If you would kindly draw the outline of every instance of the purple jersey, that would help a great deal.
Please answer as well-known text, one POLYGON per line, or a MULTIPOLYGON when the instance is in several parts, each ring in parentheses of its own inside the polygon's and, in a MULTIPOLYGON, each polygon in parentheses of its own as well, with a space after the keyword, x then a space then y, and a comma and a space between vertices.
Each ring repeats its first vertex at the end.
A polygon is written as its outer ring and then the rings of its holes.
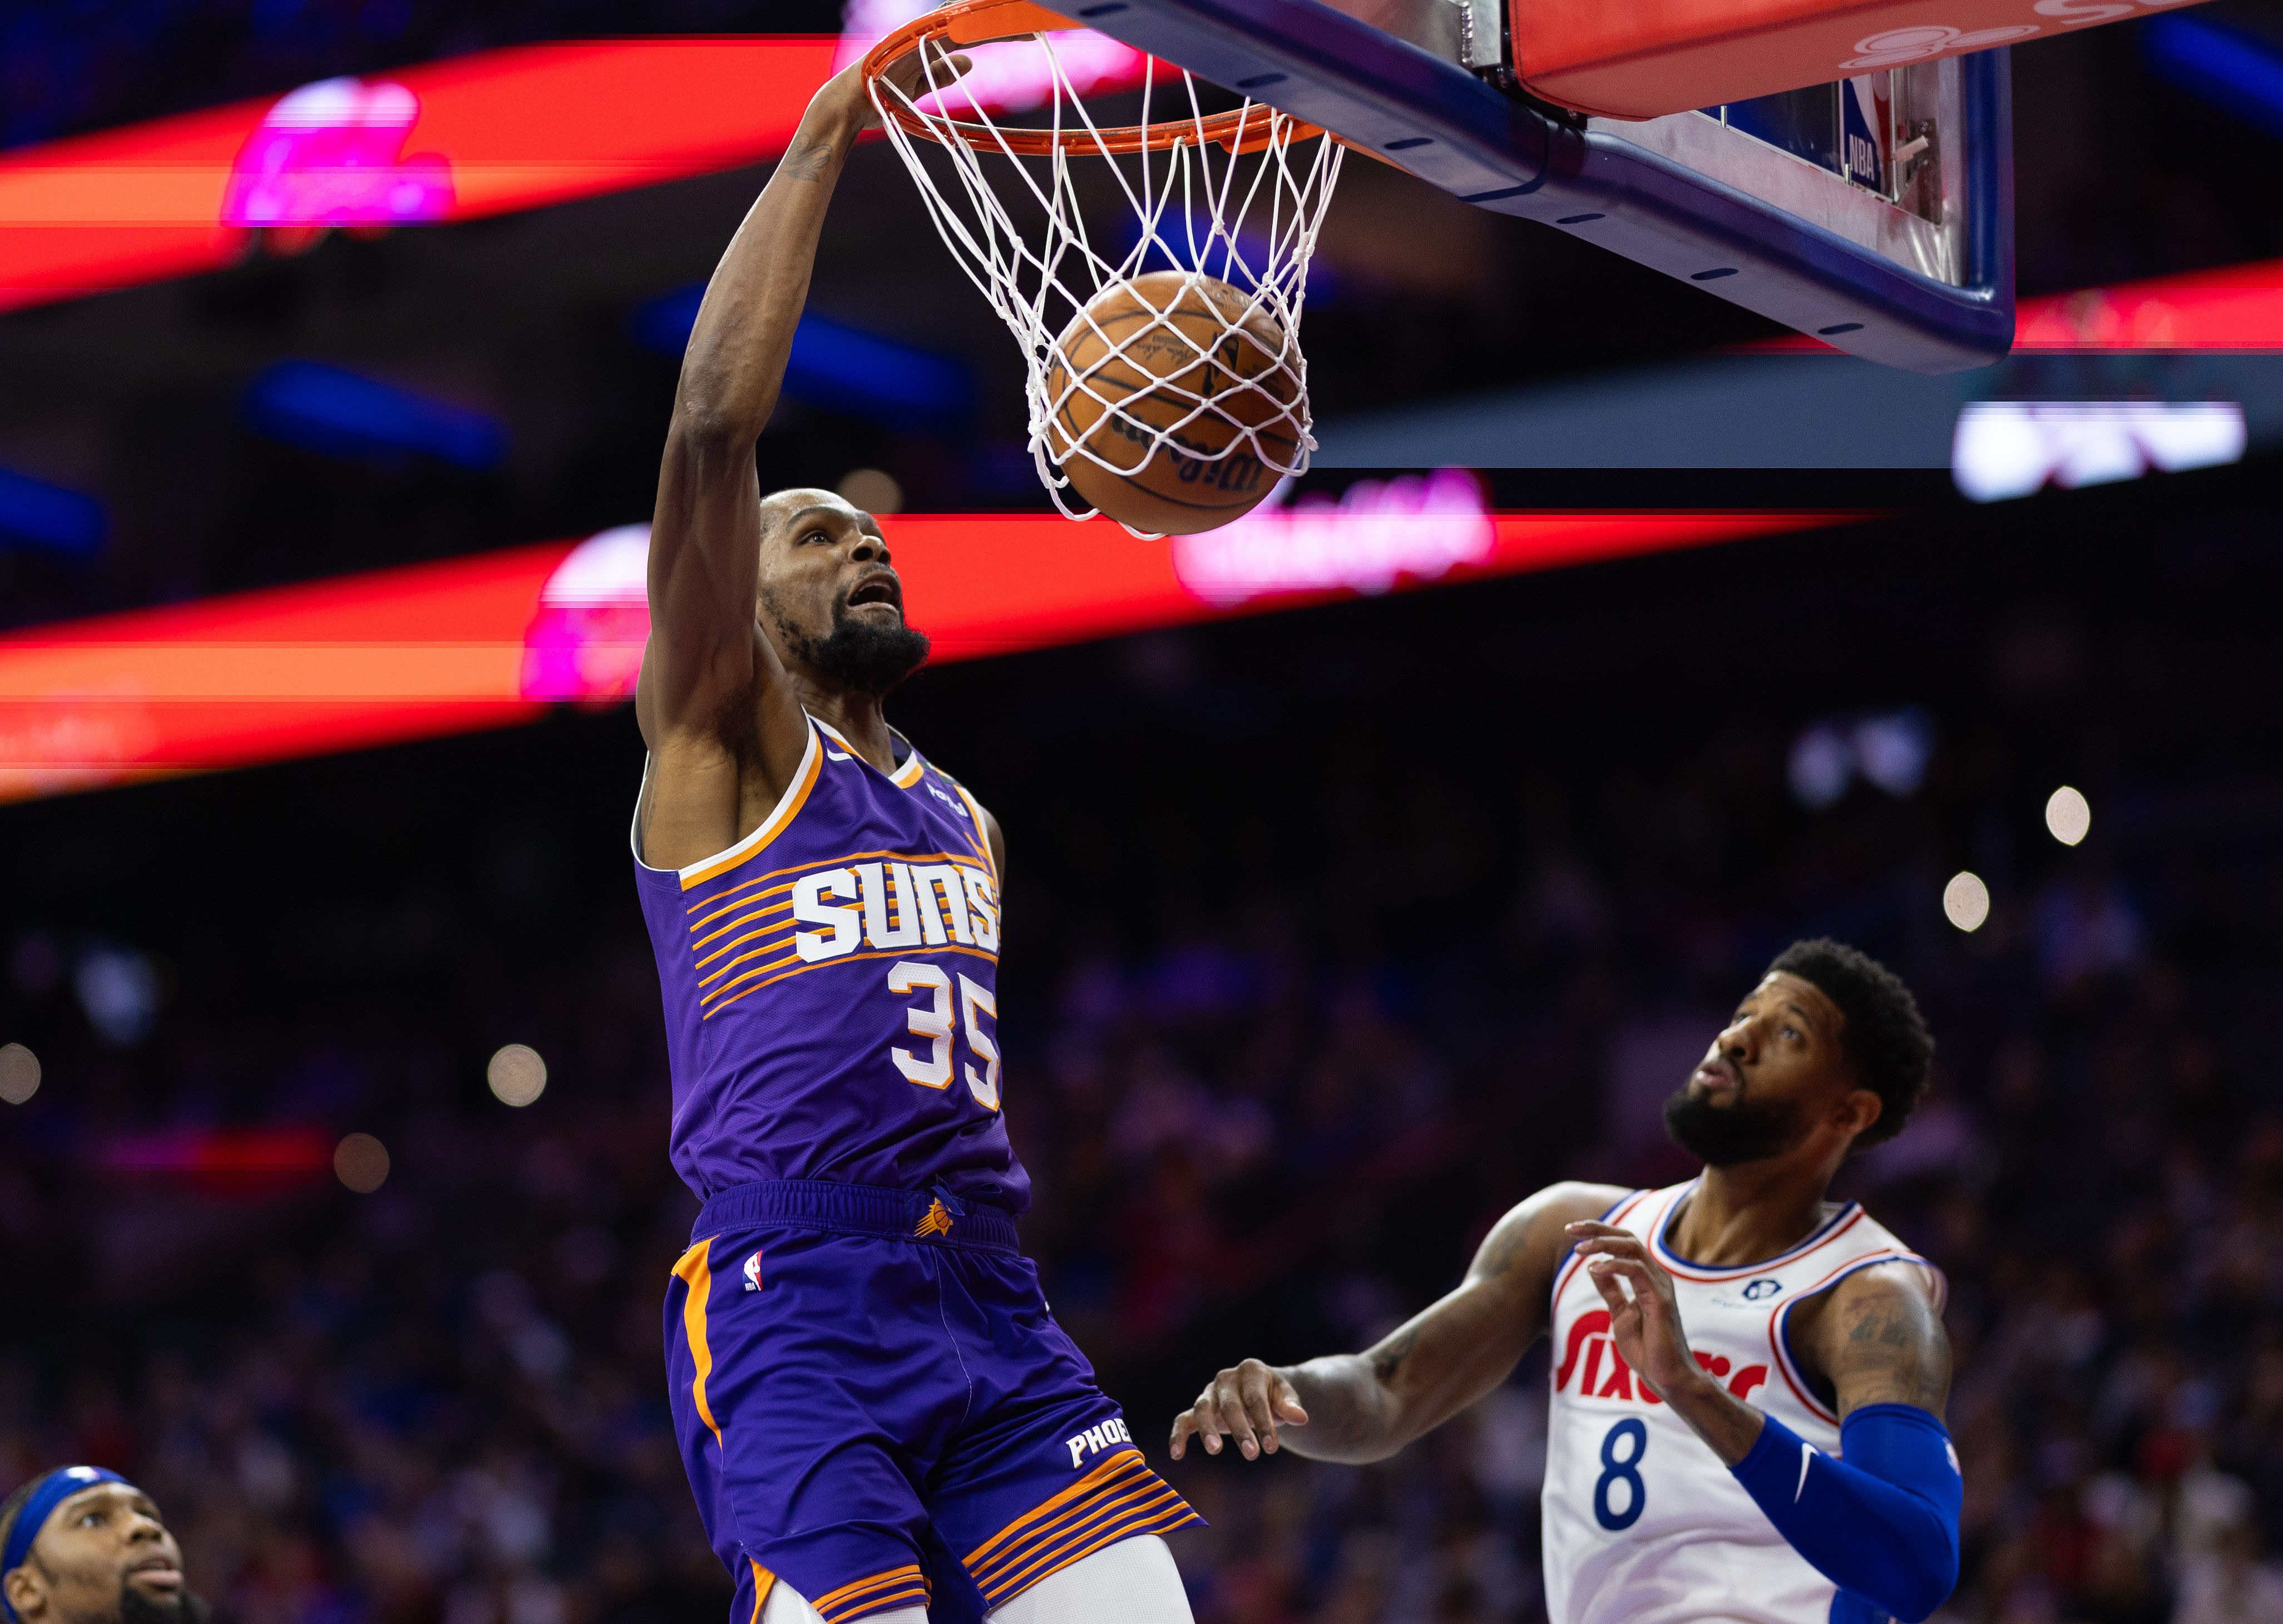
POLYGON ((978 806, 962 786, 912 751, 892 777, 867 763, 836 730, 814 720, 795 780, 762 824, 729 849, 675 872, 648 867, 635 850, 638 886, 664 989, 674 1105, 669 1152, 675 1168, 701 1199, 760 1180, 811 1179, 913 1191, 938 1187, 1019 1214, 1029 1203, 1029 1179, 1013 1152, 1000 1109, 995 986, 999 939, 997 876, 978 806))

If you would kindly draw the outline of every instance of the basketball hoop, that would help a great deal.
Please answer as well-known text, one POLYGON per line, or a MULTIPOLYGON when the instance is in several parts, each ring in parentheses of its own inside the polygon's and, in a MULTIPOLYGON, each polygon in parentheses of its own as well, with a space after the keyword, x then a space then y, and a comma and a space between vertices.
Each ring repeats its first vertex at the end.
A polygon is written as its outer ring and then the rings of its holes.
POLYGON ((1068 469, 1081 456, 1112 480, 1130 480, 1165 453, 1190 478, 1231 488, 1259 475, 1261 490, 1306 470, 1313 442, 1298 332, 1309 261, 1338 173, 1343 147, 1318 128, 1253 100, 1208 115, 1191 74, 1153 59, 1144 68, 1140 122, 1107 128, 1095 122, 1056 56, 1053 35, 1080 26, 1025 0, 954 0, 884 37, 861 64, 869 95, 947 249, 1014 335, 1025 358, 1030 449, 1041 481, 1066 517, 1092 517, 1068 469), (1046 104, 1020 126, 996 120, 940 66, 956 48, 1027 37, 1047 56, 1051 88, 1046 104), (1179 313, 1203 363, 1175 374, 1137 363, 1127 348, 1170 329, 1097 319, 1096 303, 1127 290, 1146 272, 1170 269, 1186 277, 1179 313), (1132 217, 1124 231, 1086 223, 1079 191, 1105 191, 1073 159, 1102 160, 1132 217), (922 71, 908 92, 886 73, 917 52, 922 71), (1241 351, 1247 362, 1236 377, 1208 358, 1241 351), (1245 410, 1227 413, 1215 403, 1234 392, 1246 396, 1245 410), (1082 340, 1087 359, 1071 365, 1069 351, 1082 340))

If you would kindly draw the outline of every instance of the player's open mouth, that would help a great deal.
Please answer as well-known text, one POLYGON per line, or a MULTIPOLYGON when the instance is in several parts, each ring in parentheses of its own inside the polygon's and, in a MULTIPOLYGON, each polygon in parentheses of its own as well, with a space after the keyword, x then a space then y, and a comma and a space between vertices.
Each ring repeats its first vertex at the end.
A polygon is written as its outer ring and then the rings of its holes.
POLYGON ((182 1572, 170 1559, 154 1557, 145 1558, 131 1565, 128 1570, 129 1577, 153 1586, 165 1587, 179 1586, 183 1581, 182 1572))
POLYGON ((1709 1089, 1734 1090, 1741 1089, 1741 1078, 1734 1064, 1723 1057, 1701 1063, 1695 1074, 1695 1080, 1709 1089))
POLYGON ((884 604, 900 609, 900 585, 893 575, 883 574, 869 577, 851 590, 846 603, 851 608, 871 604, 884 604))

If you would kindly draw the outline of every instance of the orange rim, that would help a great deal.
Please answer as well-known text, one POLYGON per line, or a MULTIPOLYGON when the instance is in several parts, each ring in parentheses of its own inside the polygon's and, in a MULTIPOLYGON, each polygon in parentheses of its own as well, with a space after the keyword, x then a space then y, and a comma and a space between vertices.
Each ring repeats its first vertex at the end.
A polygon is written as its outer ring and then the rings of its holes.
MULTIPOLYGON (((1126 154, 1210 141, 1233 154, 1254 152, 1271 145, 1280 125, 1290 125, 1291 141, 1304 140, 1323 133, 1321 129, 1258 104, 1197 119, 1081 130, 1006 129, 950 119, 922 117, 892 91, 877 96, 876 104, 908 134, 939 143, 948 132, 970 145, 995 148, 1020 156, 1087 153, 1126 154)), ((861 66, 869 90, 888 68, 929 45, 947 50, 1079 28, 1085 26, 1027 0, 952 0, 886 35, 866 55, 861 66)))

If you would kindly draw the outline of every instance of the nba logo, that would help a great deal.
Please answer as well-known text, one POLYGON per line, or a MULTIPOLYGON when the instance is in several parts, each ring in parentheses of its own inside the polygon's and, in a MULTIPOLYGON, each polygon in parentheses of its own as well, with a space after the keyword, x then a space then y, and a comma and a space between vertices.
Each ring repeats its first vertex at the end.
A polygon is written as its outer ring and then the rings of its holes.
POLYGON ((1749 1282, 1743 1289, 1743 1296, 1749 1300, 1760 1300, 1773 1296, 1782 1289, 1780 1281, 1769 1278, 1760 1278, 1749 1282))
POLYGON ((744 1290, 748 1292, 758 1292, 763 1288, 760 1276, 761 1251, 758 1250, 744 1262, 742 1270, 744 1281, 744 1290))

